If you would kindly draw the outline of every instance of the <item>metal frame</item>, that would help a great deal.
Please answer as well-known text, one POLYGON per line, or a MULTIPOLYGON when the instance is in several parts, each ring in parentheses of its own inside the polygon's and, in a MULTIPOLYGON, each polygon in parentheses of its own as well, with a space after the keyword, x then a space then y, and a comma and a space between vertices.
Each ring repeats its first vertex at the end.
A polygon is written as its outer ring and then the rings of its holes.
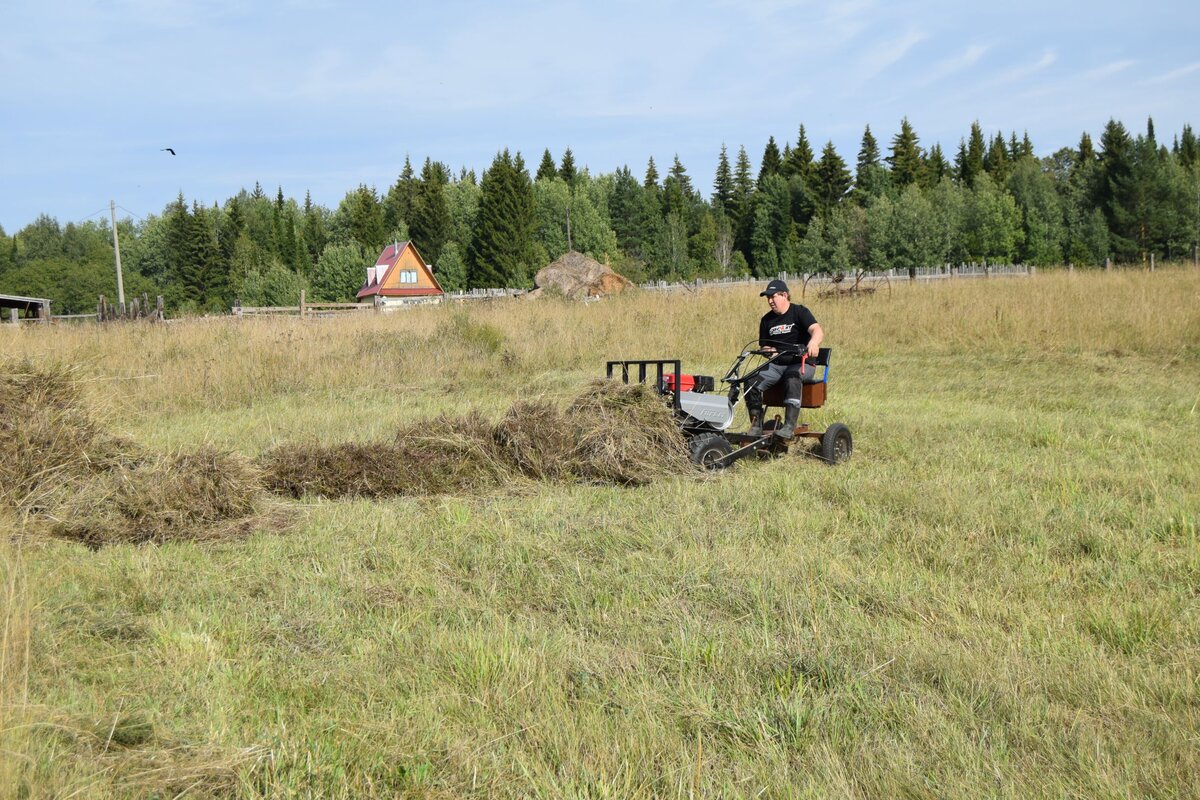
POLYGON ((606 362, 606 377, 612 380, 615 367, 620 367, 622 380, 626 385, 630 383, 629 367, 637 366, 638 376, 638 383, 646 383, 648 368, 654 366, 656 373, 655 388, 661 388, 663 384, 663 378, 667 374, 664 368, 669 365, 673 367, 674 381, 671 393, 673 398, 673 408, 677 411, 681 411, 680 393, 681 389, 681 359, 651 359, 649 360, 623 360, 606 362))

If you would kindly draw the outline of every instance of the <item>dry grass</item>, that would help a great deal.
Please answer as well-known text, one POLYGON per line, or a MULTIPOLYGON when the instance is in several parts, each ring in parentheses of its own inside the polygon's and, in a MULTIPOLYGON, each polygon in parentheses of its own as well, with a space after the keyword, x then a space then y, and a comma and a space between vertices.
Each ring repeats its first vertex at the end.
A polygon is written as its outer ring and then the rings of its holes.
POLYGON ((157 456, 105 431, 80 391, 77 370, 52 364, 42 368, 25 360, 0 366, 0 511, 25 517, 32 527, 44 527, 54 535, 79 541, 93 547, 120 542, 136 543, 211 538, 216 530, 230 530, 227 524, 258 515, 263 505, 261 479, 246 458, 207 446, 188 452, 157 456))
POLYGON ((208 539, 226 523, 256 516, 264 509, 261 481, 256 469, 245 458, 204 446, 194 451, 144 459, 133 466, 119 465, 96 475, 83 484, 62 493, 62 498, 45 512, 52 534, 96 547, 118 543, 162 543, 169 540, 208 539))
POLYGON ((16 521, 0 507, 0 787, 18 787, 25 767, 22 761, 30 751, 29 740, 29 674, 32 625, 21 554, 15 542, 16 521))
POLYGON ((23 513, 44 507, 58 487, 69 488, 93 475, 118 467, 136 463, 140 455, 131 443, 111 436, 98 425, 79 389, 78 369, 52 363, 41 367, 26 359, 0 365, 0 504, 23 513))
POLYGON ((402 426, 391 443, 289 444, 271 449, 259 461, 269 490, 288 496, 320 495, 326 498, 478 493, 523 480, 546 481, 574 480, 617 485, 643 485, 655 479, 692 472, 683 439, 668 405, 646 386, 621 384, 601 380, 593 382, 564 411, 545 399, 516 402, 496 425, 475 416, 457 418, 446 416, 402 426))

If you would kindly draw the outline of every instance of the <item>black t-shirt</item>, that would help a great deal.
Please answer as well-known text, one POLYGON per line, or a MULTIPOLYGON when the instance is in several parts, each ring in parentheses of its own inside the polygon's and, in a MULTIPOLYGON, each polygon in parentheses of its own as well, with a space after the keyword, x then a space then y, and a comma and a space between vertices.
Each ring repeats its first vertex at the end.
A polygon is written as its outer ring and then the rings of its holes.
POLYGON ((808 329, 817 322, 809 309, 793 302, 785 312, 780 314, 770 311, 763 316, 760 322, 760 347, 771 346, 785 352, 797 352, 796 357, 783 356, 778 359, 778 363, 785 364, 800 363, 799 351, 806 349, 811 337, 808 329))

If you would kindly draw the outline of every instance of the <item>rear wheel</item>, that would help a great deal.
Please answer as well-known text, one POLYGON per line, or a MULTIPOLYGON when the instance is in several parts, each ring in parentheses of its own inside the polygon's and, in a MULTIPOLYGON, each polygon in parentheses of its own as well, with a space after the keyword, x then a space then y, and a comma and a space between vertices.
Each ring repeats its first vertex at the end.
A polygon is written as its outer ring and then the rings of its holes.
POLYGON ((727 468, 731 463, 723 460, 733 449, 731 444, 723 435, 714 433, 697 435, 692 441, 689 449, 692 462, 710 470, 727 468))
POLYGON ((848 427, 841 423, 834 423, 822 434, 820 442, 820 455, 822 459, 831 464, 837 464, 845 461, 851 457, 853 450, 852 436, 848 427))

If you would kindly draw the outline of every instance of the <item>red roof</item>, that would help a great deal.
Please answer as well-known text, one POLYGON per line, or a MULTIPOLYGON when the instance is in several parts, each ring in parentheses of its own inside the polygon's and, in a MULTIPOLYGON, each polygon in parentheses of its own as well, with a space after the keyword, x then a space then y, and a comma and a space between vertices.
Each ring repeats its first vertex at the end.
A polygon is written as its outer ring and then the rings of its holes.
POLYGON ((385 247, 375 264, 375 280, 369 284, 365 283, 356 294, 356 299, 374 295, 389 297, 422 296, 435 296, 444 294, 431 270, 414 247, 414 253, 418 261, 424 266, 433 282, 435 287, 394 288, 382 289, 380 287, 411 243, 409 240, 402 243, 394 243, 385 247))
POLYGON ((391 266, 402 254, 409 244, 409 241, 402 243, 394 243, 385 247, 377 261, 375 266, 386 265, 391 266))

